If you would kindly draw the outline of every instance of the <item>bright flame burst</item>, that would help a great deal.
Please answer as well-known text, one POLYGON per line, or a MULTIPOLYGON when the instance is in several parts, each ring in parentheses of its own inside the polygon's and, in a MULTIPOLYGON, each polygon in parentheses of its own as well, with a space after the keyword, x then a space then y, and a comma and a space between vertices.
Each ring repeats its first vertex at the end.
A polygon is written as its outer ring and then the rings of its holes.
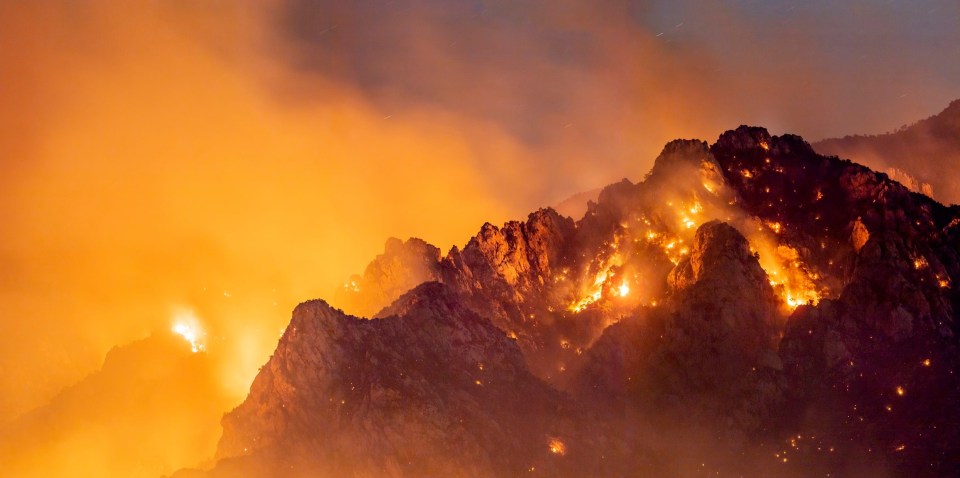
MULTIPOLYGON (((609 297, 626 297, 632 292, 630 283, 617 277, 623 272, 615 268, 632 259, 630 249, 619 250, 620 242, 635 244, 643 242, 660 249, 671 263, 678 265, 690 254, 697 227, 711 219, 720 219, 738 228, 744 235, 750 245, 751 252, 755 253, 775 292, 783 302, 785 308, 792 310, 804 304, 817 304, 828 292, 820 283, 820 276, 805 264, 796 248, 783 244, 783 238, 791 232, 784 223, 747 216, 733 208, 724 184, 701 178, 703 188, 711 194, 705 194, 699 191, 685 197, 670 197, 630 220, 623 237, 617 235, 613 242, 605 245, 613 249, 612 254, 604 260, 599 255, 594 263, 593 274, 584 278, 578 295, 567 308, 576 314, 609 297), (617 278, 616 284, 607 284, 612 278, 617 278)), ((939 286, 946 288, 950 286, 948 279, 937 277, 939 286)), ((740 174, 750 179, 755 173, 744 168, 740 174)))
POLYGON ((548 445, 550 452, 554 454, 562 456, 566 454, 566 447, 565 443, 558 438, 554 437, 550 437, 548 445))
POLYGON ((177 314, 173 325, 171 329, 173 333, 179 335, 191 345, 191 352, 196 353, 207 350, 204 341, 205 333, 200 326, 199 321, 192 311, 184 311, 177 314))
POLYGON ((596 302, 602 298, 603 286, 607 278, 608 270, 604 270, 598 273, 591 288, 592 291, 570 306, 570 310, 577 313, 582 311, 587 308, 587 306, 596 302))
POLYGON ((815 283, 819 278, 818 274, 807 271, 800 260, 799 253, 796 249, 783 245, 776 245, 775 241, 762 233, 756 234, 751 234, 751 243, 758 251, 760 265, 768 275, 771 285, 790 310, 809 303, 816 305, 820 301, 822 294, 815 283))

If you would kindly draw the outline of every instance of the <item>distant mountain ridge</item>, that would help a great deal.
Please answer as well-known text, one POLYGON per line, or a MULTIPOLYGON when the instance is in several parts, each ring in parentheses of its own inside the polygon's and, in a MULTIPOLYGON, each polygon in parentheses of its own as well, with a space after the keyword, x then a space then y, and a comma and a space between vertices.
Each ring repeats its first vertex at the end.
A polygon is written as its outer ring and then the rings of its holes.
POLYGON ((216 441, 217 422, 222 412, 232 401, 218 380, 218 371, 206 353, 194 353, 187 341, 171 333, 160 333, 122 346, 115 347, 108 352, 101 368, 59 393, 50 401, 0 428, 0 472, 3 476, 36 477, 110 476, 153 477, 173 471, 179 464, 206 460, 213 451, 212 446, 216 441))
POLYGON ((855 135, 823 140, 812 144, 818 152, 850 159, 887 173, 916 191, 932 196, 945 203, 954 204, 960 203, 960 177, 957 173, 960 169, 960 98, 950 103, 942 112, 891 133, 875 135, 855 135))

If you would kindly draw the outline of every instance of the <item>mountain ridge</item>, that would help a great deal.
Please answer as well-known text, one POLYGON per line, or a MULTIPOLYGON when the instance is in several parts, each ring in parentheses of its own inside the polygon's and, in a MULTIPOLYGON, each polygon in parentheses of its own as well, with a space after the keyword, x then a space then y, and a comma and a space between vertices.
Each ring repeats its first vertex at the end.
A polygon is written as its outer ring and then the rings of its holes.
POLYGON ((821 140, 814 144, 815 149, 824 153, 852 159, 880 170, 898 179, 912 189, 950 204, 960 203, 960 187, 951 172, 960 167, 960 99, 953 101, 939 113, 888 133, 880 134, 859 134, 821 140))
POLYGON ((689 476, 704 472, 806 476, 813 473, 885 472, 900 475, 911 469, 933 477, 957 464, 958 436, 936 423, 960 424, 960 415, 943 405, 960 397, 960 385, 950 376, 960 363, 957 347, 957 280, 960 276, 960 209, 942 205, 860 165, 819 154, 798 135, 773 136, 761 128, 743 126, 722 134, 713 145, 691 139, 669 142, 642 183, 624 181, 605 187, 578 222, 545 208, 501 227, 485 224, 467 244, 438 259, 439 280, 414 287, 368 319, 350 317, 315 301, 299 306, 275 354, 258 376, 245 403, 224 418, 224 434, 212 476, 233 476, 230 463, 258 463, 266 473, 297 475, 301 468, 358 476, 405 476, 435 473, 451 476, 582 475, 586 469, 608 476, 629 476, 641 470, 668 476, 689 476), (323 390, 346 387, 345 377, 367 377, 405 406, 373 401, 360 416, 322 407, 323 390), (476 397, 480 390, 496 400, 465 399, 455 405, 390 378, 402 372, 420 377, 416 382, 451 396, 476 397), (295 340, 305 312, 318 307, 332 329, 295 340), (705 440, 687 447, 665 447, 655 436, 677 434, 676 424, 705 440), (452 426, 451 416, 476 417, 465 429, 452 426), (466 455, 450 454, 448 443, 461 443, 466 455), (434 422, 424 422, 414 410, 429 410, 434 422), (264 383, 301 383, 273 391, 264 383), (382 355, 373 368, 363 350, 382 355), (323 433, 320 422, 341 424, 323 433), (287 433, 300 422, 318 424, 287 433), (297 356, 328 358, 298 363, 297 356), (511 436, 525 436, 523 445, 509 441, 511 436), (910 361, 893 351, 910 351, 910 361), (545 425, 564 422, 562 431, 545 425), (480 373, 505 379, 482 380, 480 373))

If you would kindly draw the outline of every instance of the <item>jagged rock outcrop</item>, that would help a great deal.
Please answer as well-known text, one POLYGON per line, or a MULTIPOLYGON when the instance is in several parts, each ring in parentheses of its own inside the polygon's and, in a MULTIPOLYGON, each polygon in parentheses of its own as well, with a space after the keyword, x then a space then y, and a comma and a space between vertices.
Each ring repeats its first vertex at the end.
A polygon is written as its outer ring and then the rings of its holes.
POLYGON ((683 397, 695 387, 723 389, 746 376, 759 364, 773 355, 779 332, 777 301, 767 276, 752 253, 746 240, 735 228, 714 220, 705 224, 698 229, 690 256, 678 265, 671 274, 670 282, 673 289, 668 306, 675 312, 666 325, 665 345, 658 360, 681 365, 687 384, 675 383, 664 391, 683 397))
POLYGON ((796 450, 797 462, 830 470, 841 455, 852 461, 881 463, 896 474, 939 476, 960 466, 957 427, 960 417, 956 407, 944 405, 960 401, 960 386, 954 372, 960 364, 957 348, 957 288, 960 242, 956 226, 960 212, 957 207, 945 207, 879 174, 847 161, 815 155, 798 137, 772 137, 759 128, 741 128, 723 135, 713 150, 732 182, 745 185, 740 191, 746 208, 763 219, 782 221, 784 234, 800 245, 822 241, 830 244, 825 255, 814 247, 805 250, 809 262, 821 265, 826 274, 835 274, 843 283, 839 298, 800 309, 789 319, 780 350, 793 400, 786 417, 794 417, 788 428, 819 437, 817 448, 796 450), (813 201, 790 201, 781 207, 769 208, 760 188, 745 184, 779 185, 813 201), (752 171, 750 180, 735 173, 743 168, 752 171), (821 452, 824 448, 836 450, 830 457, 821 452), (756 145, 766 143, 769 150, 756 145))
MULTIPOLYGON (((259 374, 245 403, 226 417, 215 476, 297 476, 297 472, 360 476, 512 476, 533 471, 554 475, 700 475, 706 472, 748 475, 878 474, 941 476, 960 466, 960 396, 957 310, 960 305, 960 207, 946 207, 864 167, 838 158, 820 156, 800 138, 745 126, 723 134, 714 145, 682 139, 667 144, 644 182, 622 181, 604 188, 579 222, 546 208, 500 228, 487 224, 465 245, 439 260, 434 278, 385 305, 374 320, 357 320, 316 300, 299 306, 274 356, 259 374)), ((434 250, 419 248, 426 272, 433 274, 434 250)))
POLYGON ((223 464, 214 472, 230 476, 231 470, 246 469, 246 476, 300 476, 300 472, 338 476, 512 476, 531 473, 552 476, 578 476, 599 470, 612 475, 629 461, 635 466, 643 460, 627 457, 623 449, 607 439, 602 424, 569 398, 546 385, 529 373, 518 346, 496 327, 467 308, 444 285, 427 282, 402 298, 404 314, 381 319, 364 320, 348 316, 318 300, 299 305, 274 355, 259 374, 246 401, 224 418, 224 435, 217 454, 223 464), (268 462, 261 475, 242 464, 268 462), (605 453, 612 458, 609 465, 599 457, 605 453))
POLYGON ((486 223, 462 250, 455 247, 442 261, 442 281, 472 309, 490 318, 494 324, 515 339, 524 352, 533 371, 543 379, 552 379, 557 372, 557 363, 574 349, 589 345, 601 329, 599 317, 587 317, 577 321, 565 313, 569 289, 561 280, 580 258, 568 255, 576 229, 574 221, 550 209, 541 209, 531 214, 525 222, 509 222, 500 228, 486 223))
POLYGON ((664 414, 677 419, 724 424, 725 431, 741 435, 759 430, 762 422, 770 417, 781 399, 777 383, 762 383, 781 368, 775 349, 780 330, 777 300, 766 276, 742 235, 730 225, 715 221, 706 223, 698 229, 690 256, 670 273, 671 295, 661 307, 609 327, 588 354, 585 365, 578 372, 576 391, 590 401, 614 403, 618 409, 627 406, 641 407, 648 414, 664 414))
POLYGON ((422 283, 439 279, 440 249, 418 238, 411 238, 404 242, 396 238, 390 238, 386 241, 384 253, 374 258, 367 266, 363 275, 353 275, 335 294, 333 301, 352 314, 364 317, 372 317, 384 307, 389 305, 403 294, 422 283))

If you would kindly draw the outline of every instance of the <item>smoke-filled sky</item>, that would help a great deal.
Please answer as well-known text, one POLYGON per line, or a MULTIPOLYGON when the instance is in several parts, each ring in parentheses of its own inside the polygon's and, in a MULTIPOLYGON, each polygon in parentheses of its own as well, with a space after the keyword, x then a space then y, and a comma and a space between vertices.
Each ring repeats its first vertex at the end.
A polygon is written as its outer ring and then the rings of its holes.
POLYGON ((664 143, 676 137, 714 138, 722 131, 746 122, 815 139, 860 132, 882 132, 936 113, 960 93, 960 6, 955 0, 677 1, 360 0, 348 2, 277 0, 266 2, 159 0, 138 2, 5 0, 0 3, 0 271, 0 421, 38 404, 96 367, 109 348, 167 328, 177 310, 193 310, 210 332, 210 351, 221 350, 224 384, 239 397, 269 353, 296 302, 324 296, 381 250, 387 236, 419 236, 444 248, 463 243, 486 221, 497 223, 624 177, 641 178, 664 143))

